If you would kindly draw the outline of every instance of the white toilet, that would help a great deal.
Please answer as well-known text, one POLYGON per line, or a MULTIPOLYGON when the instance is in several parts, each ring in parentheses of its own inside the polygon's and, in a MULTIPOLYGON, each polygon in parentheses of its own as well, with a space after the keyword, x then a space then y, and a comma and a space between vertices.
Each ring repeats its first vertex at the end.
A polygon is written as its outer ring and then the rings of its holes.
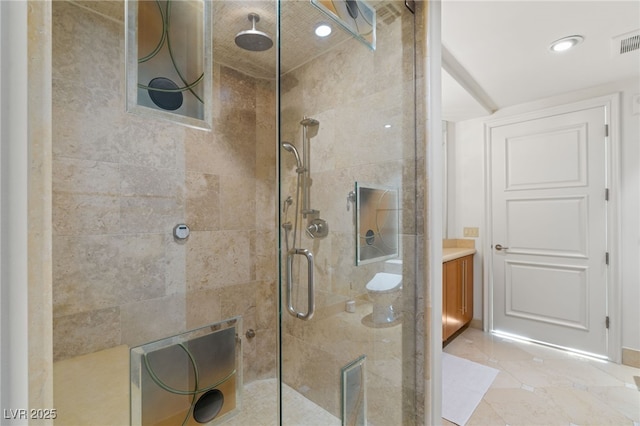
POLYGON ((373 311, 371 315, 371 322, 373 326, 379 326, 394 325, 400 318, 400 311, 393 306, 394 302, 399 298, 402 288, 402 275, 384 272, 379 272, 365 285, 370 299, 373 303, 373 311))

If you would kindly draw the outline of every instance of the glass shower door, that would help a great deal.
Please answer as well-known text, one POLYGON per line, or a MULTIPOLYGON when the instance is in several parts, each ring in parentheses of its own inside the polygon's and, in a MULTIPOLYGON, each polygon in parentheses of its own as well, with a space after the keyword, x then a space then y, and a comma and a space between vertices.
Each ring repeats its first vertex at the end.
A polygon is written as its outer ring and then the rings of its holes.
POLYGON ((414 16, 402 1, 310 1, 280 1, 279 118, 280 344, 281 424, 353 424, 394 425, 415 423, 416 368, 416 258, 416 168, 414 42, 414 16), (330 27, 330 34, 322 38, 315 31, 321 24, 330 27))

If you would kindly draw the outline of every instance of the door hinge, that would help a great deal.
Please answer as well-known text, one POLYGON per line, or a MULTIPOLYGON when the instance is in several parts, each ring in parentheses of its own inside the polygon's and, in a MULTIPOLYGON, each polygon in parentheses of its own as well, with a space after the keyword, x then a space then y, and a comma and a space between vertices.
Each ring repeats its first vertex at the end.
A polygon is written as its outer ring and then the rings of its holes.
POLYGON ((607 124, 605 124, 605 137, 608 137, 609 135, 609 125, 607 124))
POLYGON ((609 188, 605 188, 605 201, 609 201, 609 188))
POLYGON ((608 315, 607 317, 606 315, 605 322, 606 329, 609 329, 610 324, 610 320, 608 315))
POLYGON ((610 259, 609 252, 606 252, 605 255, 605 261, 606 265, 610 265, 609 264, 610 259))

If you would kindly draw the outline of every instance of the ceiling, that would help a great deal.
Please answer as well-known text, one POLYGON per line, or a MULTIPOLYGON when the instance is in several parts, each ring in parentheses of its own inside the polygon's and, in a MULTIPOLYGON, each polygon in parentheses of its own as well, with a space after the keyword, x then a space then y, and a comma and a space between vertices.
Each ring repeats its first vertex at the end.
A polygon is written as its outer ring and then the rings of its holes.
POLYGON ((443 120, 456 121, 489 115, 489 111, 569 92, 625 79, 640 78, 640 50, 622 54, 612 53, 612 38, 640 29, 640 1, 519 1, 472 1, 442 0, 442 26, 443 60, 450 62, 442 76, 443 120), (584 36, 584 41, 573 49, 562 53, 554 53, 549 50, 550 43, 563 37, 576 34, 584 36), (490 106, 483 106, 478 98, 490 106))
MULTIPOLYGON (((267 33, 276 42, 276 6, 274 2, 259 0, 255 1, 212 1, 213 9, 214 57, 216 61, 258 78, 274 79, 276 74, 276 48, 261 52, 243 50, 235 44, 235 37, 238 32, 252 28, 248 17, 249 12, 260 14, 260 20, 256 25, 256 29, 267 33)), ((327 17, 318 9, 310 5, 308 1, 285 1, 281 7, 281 26, 289 29, 281 35, 280 45, 286 47, 281 54, 281 73, 285 73, 319 55, 329 47, 348 39, 349 35, 342 31, 333 31, 330 36, 322 39, 315 36, 314 30, 318 23, 328 21, 327 17)))

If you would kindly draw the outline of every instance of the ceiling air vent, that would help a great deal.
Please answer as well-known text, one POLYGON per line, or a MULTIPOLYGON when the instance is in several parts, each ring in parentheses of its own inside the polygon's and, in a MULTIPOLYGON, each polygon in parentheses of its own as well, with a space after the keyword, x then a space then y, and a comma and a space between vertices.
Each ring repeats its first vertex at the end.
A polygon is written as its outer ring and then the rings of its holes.
POLYGON ((612 41, 612 53, 615 55, 621 55, 630 52, 635 51, 640 49, 640 29, 632 32, 626 33, 613 38, 612 41))

